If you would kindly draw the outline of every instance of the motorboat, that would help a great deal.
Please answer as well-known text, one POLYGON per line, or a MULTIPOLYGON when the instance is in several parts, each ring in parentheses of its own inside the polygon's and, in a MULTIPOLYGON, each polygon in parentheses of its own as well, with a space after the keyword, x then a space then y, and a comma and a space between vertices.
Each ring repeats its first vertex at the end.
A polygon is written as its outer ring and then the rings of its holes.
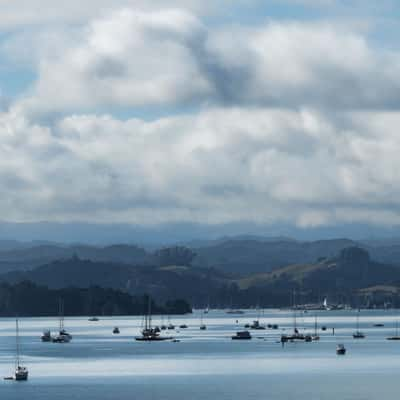
POLYGON ((15 371, 15 374, 14 379, 17 381, 27 381, 28 379, 28 369, 25 367, 18 365, 15 371))
POLYGON ((261 325, 260 326, 259 320, 256 320, 250 325, 250 329, 261 330, 265 330, 265 327, 261 325))
POLYGON ((242 331, 236 332, 236 334, 235 335, 231 337, 233 341, 234 340, 248 340, 252 339, 252 337, 249 331, 245 330, 247 331, 242 331))
POLYGON ((339 355, 345 355, 346 353, 346 349, 343 344, 338 344, 336 350, 336 354, 339 355))
POLYGON ((59 334, 53 337, 52 340, 53 343, 69 343, 72 339, 72 335, 69 334, 65 329, 61 329, 59 332, 59 334))

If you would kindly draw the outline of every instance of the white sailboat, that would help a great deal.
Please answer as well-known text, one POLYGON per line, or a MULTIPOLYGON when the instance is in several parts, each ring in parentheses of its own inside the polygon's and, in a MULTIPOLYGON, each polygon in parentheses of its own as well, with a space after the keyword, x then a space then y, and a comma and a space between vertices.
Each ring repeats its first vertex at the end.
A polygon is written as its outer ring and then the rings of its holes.
POLYGON ((16 318, 16 351, 15 368, 14 379, 17 381, 26 381, 28 378, 28 369, 20 364, 20 354, 19 333, 19 327, 18 318, 16 318))
POLYGON ((64 302, 61 298, 59 301, 59 334, 55 336, 52 338, 52 342, 57 343, 67 343, 71 341, 72 337, 65 329, 64 324, 64 302))

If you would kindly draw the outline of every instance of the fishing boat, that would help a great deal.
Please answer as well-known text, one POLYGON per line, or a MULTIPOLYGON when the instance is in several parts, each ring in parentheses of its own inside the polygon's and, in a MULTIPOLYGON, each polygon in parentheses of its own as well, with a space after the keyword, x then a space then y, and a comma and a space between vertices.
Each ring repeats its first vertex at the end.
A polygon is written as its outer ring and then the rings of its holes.
POLYGON ((396 321, 396 326, 395 335, 390 337, 387 337, 387 340, 400 340, 400 337, 398 331, 398 321, 396 321))
POLYGON ((364 339, 365 337, 365 335, 359 329, 359 311, 357 312, 356 323, 356 331, 357 332, 353 333, 353 338, 356 339, 364 339))
POLYGON ((345 355, 346 353, 346 349, 343 344, 338 344, 336 350, 336 354, 339 355, 345 355))
POLYGON ((59 331, 58 335, 57 335, 52 338, 52 342, 55 343, 69 343, 72 339, 72 335, 71 335, 65 330, 64 323, 64 302, 61 298, 59 301, 59 331))
POLYGON ((19 327, 18 318, 16 318, 16 352, 15 367, 14 380, 17 381, 27 381, 28 379, 28 369, 20 364, 20 353, 19 332, 19 327))
POLYGON ((136 342, 137 341, 161 341, 174 339, 171 337, 160 336, 160 329, 157 329, 152 327, 151 304, 151 299, 149 296, 148 301, 148 310, 147 314, 144 315, 144 327, 142 331, 142 335, 140 336, 135 337, 136 342))
POLYGON ((233 341, 234 340, 248 340, 252 339, 252 337, 249 331, 239 331, 238 333, 237 331, 235 335, 231 337, 233 341))

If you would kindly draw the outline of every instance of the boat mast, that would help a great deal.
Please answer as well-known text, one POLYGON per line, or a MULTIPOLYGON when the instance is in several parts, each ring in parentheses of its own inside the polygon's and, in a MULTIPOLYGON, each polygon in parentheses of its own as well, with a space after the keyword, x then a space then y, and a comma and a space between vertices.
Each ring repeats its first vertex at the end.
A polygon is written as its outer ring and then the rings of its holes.
POLYGON ((15 369, 17 369, 18 368, 20 364, 19 349, 19 331, 18 318, 16 318, 16 352, 15 365, 15 369))
POLYGON ((148 314, 146 320, 146 327, 144 328, 148 329, 151 329, 151 298, 149 295, 148 300, 148 314))
POLYGON ((294 328, 294 332, 297 333, 297 328, 296 311, 296 297, 295 299, 296 293, 294 289, 293 294, 293 318, 294 328))
POLYGON ((315 332, 315 336, 317 336, 317 316, 315 313, 315 322, 314 327, 315 329, 314 328, 315 332))
POLYGON ((62 299, 60 297, 59 302, 59 327, 60 333, 63 329, 64 331, 64 303, 62 299))

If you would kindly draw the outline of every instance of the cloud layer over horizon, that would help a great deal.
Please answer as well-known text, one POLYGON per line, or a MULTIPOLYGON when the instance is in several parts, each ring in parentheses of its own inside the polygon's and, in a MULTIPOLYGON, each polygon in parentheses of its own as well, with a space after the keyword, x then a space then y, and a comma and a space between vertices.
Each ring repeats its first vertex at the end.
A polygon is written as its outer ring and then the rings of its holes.
MULTIPOLYGON (((64 13, 56 13, 47 0, 41 0, 43 15, 28 6, 19 15, 14 7, 0 0, 0 29, 4 34, 0 42, 0 55, 3 61, 0 72, 0 221, 76 221, 151 224, 174 222, 221 224, 247 221, 268 224, 282 223, 310 227, 354 222, 386 226, 400 225, 399 194, 400 111, 400 50, 381 39, 377 41, 373 15, 362 23, 352 18, 279 18, 272 15, 246 23, 236 14, 227 23, 222 16, 234 6, 227 0, 219 8, 196 1, 185 2, 175 1, 167 9, 162 1, 150 7, 143 1, 101 1, 97 8, 89 1, 80 11, 75 0, 71 1, 64 13), (10 85, 1 78, 22 79, 24 74, 30 77, 24 87, 8 94, 10 85)), ((279 4, 308 8, 307 1, 274 1, 279 4)), ((312 7, 338 7, 341 1, 316 2, 312 7)), ((254 0, 253 12, 263 5, 254 0)))

